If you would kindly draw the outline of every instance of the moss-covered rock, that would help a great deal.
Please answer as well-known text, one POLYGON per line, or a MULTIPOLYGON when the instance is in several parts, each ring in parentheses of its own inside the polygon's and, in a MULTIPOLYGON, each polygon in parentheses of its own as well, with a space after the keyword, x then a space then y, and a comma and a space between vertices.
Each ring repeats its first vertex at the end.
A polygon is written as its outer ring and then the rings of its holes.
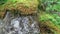
POLYGON ((6 0, 2 1, 2 0, 0 2, 1 3, 0 7, 0 14, 4 15, 1 13, 2 12, 6 12, 6 10, 11 10, 12 13, 14 13, 16 9, 20 14, 28 15, 26 14, 33 14, 37 13, 37 8, 39 3, 38 0, 6 0), (3 1, 4 3, 3 5, 2 3, 3 1))
MULTIPOLYGON (((38 12, 36 11, 38 6, 38 0, 9 0, 2 6, 0 6, 1 7, 3 7, 5 11, 6 10, 16 10, 20 11, 20 14, 30 14, 38 12)), ((0 9, 1 9, 1 8, 0 7, 0 9)))
POLYGON ((0 12, 0 18, 3 19, 5 14, 5 12, 0 12))

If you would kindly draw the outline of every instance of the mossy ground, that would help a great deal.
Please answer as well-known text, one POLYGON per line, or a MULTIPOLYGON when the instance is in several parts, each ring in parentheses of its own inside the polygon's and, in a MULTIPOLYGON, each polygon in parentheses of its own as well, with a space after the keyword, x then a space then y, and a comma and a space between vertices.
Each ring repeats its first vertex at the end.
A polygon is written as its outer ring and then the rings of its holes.
MULTIPOLYGON (((2 1, 2 0, 0 1, 1 3, 0 3, 0 16, 2 18, 4 15, 5 14, 6 10, 9 10, 10 11, 11 10, 11 13, 15 13, 15 9, 18 13, 20 13, 20 14, 25 14, 26 15, 26 14, 33 14, 33 13, 38 13, 37 19, 39 20, 39 24, 42 34, 47 34, 49 29, 49 32, 55 32, 53 34, 60 34, 60 15, 59 12, 60 12, 60 8, 59 7, 60 7, 60 3, 59 4, 60 0, 41 0, 41 3, 40 0, 4 0, 4 1, 2 1), (38 5, 38 4, 40 4, 38 5), (3 2, 3 3, 2 3, 3 2), (45 28, 46 27, 46 28, 45 28), (47 31, 46 30, 47 30, 47 31)), ((52 34, 52 33, 51 34, 52 34)))

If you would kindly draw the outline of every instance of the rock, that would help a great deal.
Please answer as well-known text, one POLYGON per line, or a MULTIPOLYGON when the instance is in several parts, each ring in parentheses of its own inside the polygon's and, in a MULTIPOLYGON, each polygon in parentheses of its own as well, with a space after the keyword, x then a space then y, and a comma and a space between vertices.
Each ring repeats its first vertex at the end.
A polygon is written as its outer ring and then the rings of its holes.
POLYGON ((36 22, 32 16, 22 16, 20 17, 18 19, 18 17, 11 20, 11 21, 10 25, 6 25, 5 29, 5 33, 7 34, 39 34, 40 33, 39 26, 37 24, 37 20, 36 22), (7 32, 8 33, 6 33, 6 32, 7 32))
POLYGON ((3 34, 3 28, 5 24, 4 24, 3 20, 0 19, 0 34, 3 34))

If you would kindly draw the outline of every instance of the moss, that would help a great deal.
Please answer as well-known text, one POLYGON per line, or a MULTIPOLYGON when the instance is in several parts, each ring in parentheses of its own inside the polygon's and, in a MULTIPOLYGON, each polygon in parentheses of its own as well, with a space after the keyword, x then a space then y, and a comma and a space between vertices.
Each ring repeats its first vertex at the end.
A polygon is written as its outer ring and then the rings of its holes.
POLYGON ((0 6, 1 7, 0 10, 2 9, 3 10, 8 10, 6 9, 11 10, 14 11, 12 10, 16 10, 20 11, 20 14, 33 14, 37 12, 38 11, 36 11, 39 3, 38 0, 7 0, 7 2, 2 6, 0 6))
MULTIPOLYGON (((60 25, 58 25, 60 22, 60 16, 59 18, 58 14, 53 14, 42 11, 40 11, 39 15, 38 18, 39 16, 39 21, 42 21, 40 23, 44 24, 43 25, 47 25, 48 27, 46 28, 51 28, 49 29, 53 30, 53 32, 59 34, 60 30, 60 25)), ((43 27, 44 26, 42 26, 42 27, 43 27)))
POLYGON ((8 1, 6 0, 0 0, 0 5, 2 5, 6 3, 8 1))

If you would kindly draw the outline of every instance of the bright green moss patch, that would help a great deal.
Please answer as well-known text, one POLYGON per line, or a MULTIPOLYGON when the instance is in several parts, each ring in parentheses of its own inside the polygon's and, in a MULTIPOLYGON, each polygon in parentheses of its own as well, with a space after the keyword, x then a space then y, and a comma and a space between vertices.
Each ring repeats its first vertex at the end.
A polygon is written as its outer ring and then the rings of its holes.
POLYGON ((39 15, 40 15, 39 18, 40 21, 45 21, 49 20, 53 23, 59 28, 60 28, 60 16, 57 15, 59 14, 50 14, 42 11, 39 15))
POLYGON ((39 13, 39 21, 42 21, 40 23, 42 22, 44 24, 45 23, 45 25, 49 26, 51 30, 52 29, 54 31, 55 34, 59 34, 59 31, 60 31, 60 16, 58 14, 51 14, 51 13, 47 13, 48 12, 40 11, 40 13, 39 13), (56 30, 54 30, 55 28, 56 30), (57 32, 56 30, 58 30, 57 32), (54 28, 54 29, 53 28, 54 28))

